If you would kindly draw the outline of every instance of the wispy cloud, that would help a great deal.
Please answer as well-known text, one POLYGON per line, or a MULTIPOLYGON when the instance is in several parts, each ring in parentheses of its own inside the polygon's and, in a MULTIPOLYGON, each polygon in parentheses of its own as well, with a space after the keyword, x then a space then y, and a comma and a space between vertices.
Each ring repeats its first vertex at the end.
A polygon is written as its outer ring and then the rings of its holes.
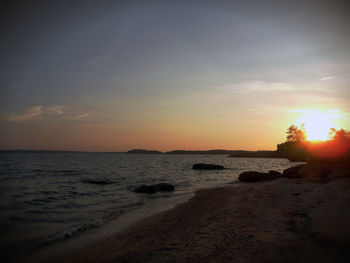
POLYGON ((27 109, 23 112, 18 114, 16 113, 12 114, 12 115, 10 118, 11 121, 22 121, 31 120, 40 116, 44 113, 43 107, 42 105, 38 105, 38 106, 31 107, 27 109))
POLYGON ((326 77, 320 78, 320 81, 325 81, 330 80, 335 78, 335 76, 328 76, 326 77))
POLYGON ((86 111, 85 113, 80 109, 78 109, 62 105, 56 105, 50 106, 38 105, 36 106, 30 107, 19 113, 11 113, 5 114, 8 116, 7 119, 14 122, 21 122, 25 121, 51 119, 55 118, 70 120, 81 120, 86 118, 90 115, 86 111))
POLYGON ((75 120, 79 120, 87 118, 89 115, 89 113, 86 113, 78 115, 73 119, 75 120))
POLYGON ((65 113, 65 106, 59 105, 55 106, 46 107, 46 109, 47 113, 55 115, 61 115, 65 113))
MULTIPOLYGON (((301 85, 285 82, 273 82, 257 80, 250 81, 245 81, 226 85, 217 87, 218 90, 227 93, 243 94, 250 95, 254 93, 260 93, 258 92, 264 93, 268 92, 279 93, 293 92, 298 91, 306 93, 312 93, 317 92, 326 94, 333 93, 337 93, 337 91, 327 86, 326 83, 308 83, 301 85)), ((327 79, 331 79, 336 77, 327 77, 327 79)))
POLYGON ((228 85, 218 87, 219 90, 232 93, 239 93, 260 92, 265 92, 272 91, 270 92, 283 91, 293 91, 297 89, 292 85, 293 84, 282 82, 271 82, 256 80, 252 80, 254 81, 246 81, 228 85))

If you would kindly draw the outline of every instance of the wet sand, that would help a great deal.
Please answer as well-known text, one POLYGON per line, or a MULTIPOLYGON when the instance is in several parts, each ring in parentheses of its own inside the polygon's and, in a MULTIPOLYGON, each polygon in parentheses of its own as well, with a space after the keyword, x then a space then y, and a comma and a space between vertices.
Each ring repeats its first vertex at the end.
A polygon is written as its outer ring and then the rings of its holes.
POLYGON ((303 179, 289 179, 283 178, 273 181, 236 185, 220 188, 206 189, 197 191, 195 196, 187 202, 172 209, 143 220, 129 227, 125 231, 111 236, 94 244, 55 258, 56 262, 350 262, 350 177, 335 179, 326 183, 307 181, 303 179))

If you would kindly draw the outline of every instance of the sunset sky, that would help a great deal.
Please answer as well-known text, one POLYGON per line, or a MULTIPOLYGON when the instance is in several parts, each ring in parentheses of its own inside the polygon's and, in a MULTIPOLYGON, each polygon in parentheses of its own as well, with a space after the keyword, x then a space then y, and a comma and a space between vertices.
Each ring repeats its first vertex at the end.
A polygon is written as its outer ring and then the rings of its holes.
POLYGON ((123 151, 135 148, 164 150, 185 149, 219 149, 274 150, 277 144, 285 140, 285 132, 292 123, 299 124, 309 116, 310 111, 322 113, 335 128, 350 129, 350 10, 347 1, 216 1, 211 4, 201 1, 148 1, 133 2, 111 1, 78 2, 68 1, 12 1, 1 10, 0 73, 0 149, 45 149, 99 151, 123 151))

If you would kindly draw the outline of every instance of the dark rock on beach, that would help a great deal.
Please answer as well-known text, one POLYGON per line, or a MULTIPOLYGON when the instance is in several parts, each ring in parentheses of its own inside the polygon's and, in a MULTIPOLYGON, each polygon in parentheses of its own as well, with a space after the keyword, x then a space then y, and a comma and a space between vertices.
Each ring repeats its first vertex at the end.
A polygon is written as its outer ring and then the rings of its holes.
POLYGON ((303 165, 294 166, 284 170, 282 176, 286 178, 300 178, 301 176, 300 171, 304 166, 305 168, 306 164, 301 164, 303 165))
POLYGON ((350 163, 338 163, 316 162, 311 163, 295 166, 284 170, 282 177, 287 178, 302 178, 311 181, 323 182, 327 182, 330 180, 343 177, 350 177, 350 163))
POLYGON ((220 165, 212 164, 201 163, 197 163, 199 164, 194 164, 192 167, 192 169, 199 170, 222 170, 226 168, 220 165))
POLYGON ((175 186, 171 184, 165 183, 158 183, 160 184, 150 185, 144 185, 137 187, 134 191, 138 193, 150 193, 163 192, 167 192, 174 191, 175 190, 175 186))
POLYGON ((270 170, 268 173, 268 174, 270 177, 274 177, 278 178, 282 176, 283 175, 279 172, 274 170, 270 170))
POLYGON ((238 180, 244 182, 255 182, 269 180, 277 179, 281 177, 282 175, 282 174, 276 171, 275 171, 272 170, 267 173, 265 173, 254 171, 250 171, 244 172, 240 174, 238 180))

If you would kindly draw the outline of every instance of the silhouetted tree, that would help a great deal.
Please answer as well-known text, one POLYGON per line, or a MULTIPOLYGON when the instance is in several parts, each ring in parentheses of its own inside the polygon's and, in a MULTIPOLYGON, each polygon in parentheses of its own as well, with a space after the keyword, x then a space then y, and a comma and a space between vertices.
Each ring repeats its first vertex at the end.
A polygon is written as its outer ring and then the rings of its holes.
POLYGON ((305 132, 304 125, 301 125, 301 128, 295 125, 292 125, 288 128, 287 133, 287 141, 294 142, 301 142, 305 141, 306 135, 305 137, 305 132))
POLYGON ((308 159, 309 157, 307 152, 304 146, 304 142, 306 138, 305 134, 304 125, 301 125, 301 128, 295 125, 291 125, 287 130, 287 138, 286 136, 287 141, 283 143, 277 145, 277 151, 279 155, 294 161, 303 161, 308 159))
POLYGON ((329 131, 328 135, 331 140, 335 138, 334 137, 337 132, 338 131, 334 128, 330 128, 330 133, 329 131))
POLYGON ((343 129, 335 131, 333 138, 333 140, 338 141, 344 143, 348 143, 349 145, 350 141, 350 132, 343 129))
POLYGON ((287 140, 283 143, 277 145, 277 151, 279 155, 293 161, 325 161, 348 162, 350 161, 350 132, 343 129, 339 130, 332 128, 329 133, 329 140, 321 142, 317 142, 307 141, 305 137, 305 131, 302 124, 301 128, 295 125, 291 125, 287 131, 287 140))

